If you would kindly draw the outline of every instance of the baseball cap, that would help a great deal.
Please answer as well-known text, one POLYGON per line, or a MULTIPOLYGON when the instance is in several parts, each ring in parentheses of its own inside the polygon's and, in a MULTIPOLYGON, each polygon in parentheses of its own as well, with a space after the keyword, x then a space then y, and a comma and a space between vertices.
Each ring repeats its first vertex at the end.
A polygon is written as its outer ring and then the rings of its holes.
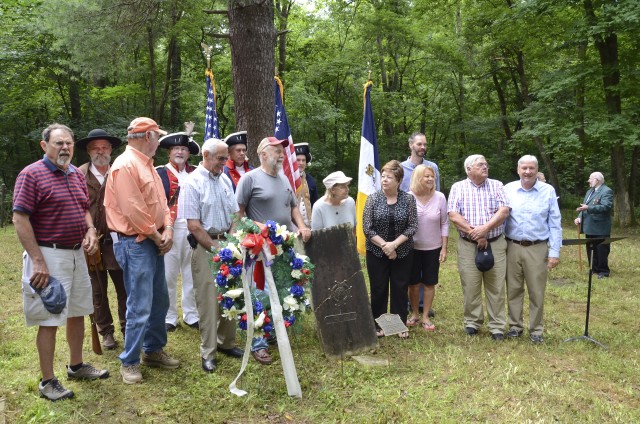
POLYGON ((289 143, 288 139, 280 140, 274 137, 267 137, 263 139, 262 140, 257 149, 258 154, 262 152, 265 148, 269 146, 274 146, 281 145, 286 148, 289 144, 289 143))
POLYGON ((323 183, 327 189, 331 188, 336 184, 347 184, 352 181, 352 177, 348 177, 341 171, 337 171, 330 174, 325 178, 323 179, 323 183))
POLYGON ((155 131, 162 135, 169 134, 165 131, 160 129, 157 123, 153 119, 145 117, 138 117, 132 121, 127 129, 128 134, 141 133, 145 133, 148 131, 155 131))
POLYGON ((67 296, 64 288, 60 282, 50 275, 47 287, 41 288, 35 288, 32 286, 34 290, 40 297, 46 309, 53 314, 58 314, 62 312, 66 306, 67 300, 67 296))
POLYGON ((482 272, 486 272, 492 269, 494 265, 494 256, 493 256, 490 244, 487 244, 486 249, 482 249, 478 248, 476 257, 475 261, 477 269, 482 272))

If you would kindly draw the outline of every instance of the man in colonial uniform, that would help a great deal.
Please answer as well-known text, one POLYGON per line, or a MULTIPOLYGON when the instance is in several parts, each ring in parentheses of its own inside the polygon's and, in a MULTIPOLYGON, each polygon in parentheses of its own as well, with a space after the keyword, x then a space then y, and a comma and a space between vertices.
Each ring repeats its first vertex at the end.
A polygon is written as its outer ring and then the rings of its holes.
POLYGON ((193 124, 187 123, 187 132, 180 132, 166 135, 160 139, 160 147, 169 149, 169 163, 156 169, 162 181, 167 201, 174 224, 173 247, 165 256, 165 275, 169 294, 170 304, 165 321, 166 330, 170 332, 175 330, 178 324, 177 303, 177 284, 178 274, 182 275, 182 296, 181 303, 184 322, 190 327, 198 329, 199 317, 195 300, 191 267, 191 249, 187 240, 188 232, 186 219, 177 219, 178 199, 180 192, 180 186, 186 178, 195 168, 187 163, 190 155, 200 155, 200 148, 192 137, 193 124))
POLYGON ((314 178, 305 171, 307 165, 312 161, 312 157, 310 151, 308 143, 299 143, 294 145, 298 166, 301 176, 301 184, 297 189, 296 194, 300 211, 303 217, 304 223, 310 228, 311 224, 312 208, 314 203, 318 200, 318 196, 316 184, 314 178))
POLYGON ((98 332, 102 335, 104 348, 110 350, 116 347, 113 319, 110 309, 107 291, 109 274, 116 290, 118 306, 118 315, 121 331, 124 337, 126 322, 126 302, 127 298, 122 271, 115 258, 113 247, 113 241, 107 225, 104 204, 105 184, 110 168, 112 150, 120 146, 122 141, 118 138, 110 135, 102 129, 93 129, 87 136, 76 143, 77 147, 86 151, 90 157, 90 162, 84 164, 78 168, 84 174, 89 194, 90 206, 89 210, 99 237, 99 249, 97 253, 89 258, 88 263, 93 295, 94 317, 98 332))
POLYGON ((246 159, 247 145, 247 131, 240 131, 227 136, 224 140, 228 147, 229 158, 225 163, 223 171, 231 180, 234 192, 240 179, 244 174, 253 169, 248 163, 246 159))

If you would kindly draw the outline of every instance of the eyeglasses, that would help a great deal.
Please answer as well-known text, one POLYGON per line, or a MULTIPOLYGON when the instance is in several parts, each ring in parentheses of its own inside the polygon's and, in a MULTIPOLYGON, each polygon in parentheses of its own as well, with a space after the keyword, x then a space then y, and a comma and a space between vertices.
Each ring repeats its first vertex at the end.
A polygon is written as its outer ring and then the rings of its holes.
POLYGON ((480 168, 480 169, 484 168, 489 169, 489 167, 488 163, 477 163, 474 165, 476 168, 480 168))
POLYGON ((59 149, 63 147, 63 146, 72 147, 76 144, 75 143, 74 141, 54 141, 56 142, 51 142, 52 145, 59 149))

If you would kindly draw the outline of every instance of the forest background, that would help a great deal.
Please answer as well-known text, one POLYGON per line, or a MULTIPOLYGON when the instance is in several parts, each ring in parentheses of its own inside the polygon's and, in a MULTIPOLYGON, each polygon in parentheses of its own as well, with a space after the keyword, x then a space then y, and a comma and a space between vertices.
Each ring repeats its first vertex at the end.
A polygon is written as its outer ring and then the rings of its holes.
MULTIPOLYGON (((589 173, 600 170, 616 194, 614 221, 623 226, 635 225, 633 210, 640 202, 639 168, 640 76, 640 2, 604 0, 316 0, 240 0, 218 1, 174 0, 3 0, 0 9, 0 174, 8 200, 18 171, 43 155, 38 143, 42 129, 53 121, 69 124, 79 138, 95 127, 125 138, 127 124, 136 116, 151 116, 169 131, 181 131, 184 121, 194 121, 201 138, 204 124, 206 62, 200 43, 214 46, 211 61, 217 92, 217 109, 222 136, 251 125, 252 117, 266 114, 272 125, 273 97, 257 94, 240 108, 238 89, 259 78, 268 83, 264 93, 272 93, 272 69, 284 80, 286 106, 294 142, 309 142, 314 159, 309 172, 319 180, 336 169, 357 177, 363 104, 363 86, 370 72, 374 85, 371 96, 377 128, 380 162, 408 157, 407 137, 416 130, 427 134, 428 158, 440 165, 444 192, 464 176, 462 163, 468 154, 483 153, 491 164, 491 177, 507 182, 516 179, 516 161, 522 154, 535 154, 564 207, 579 205, 589 173), (234 26, 245 30, 244 36, 264 26, 268 29, 267 46, 244 56, 244 69, 232 61, 234 26)), ((250 134, 250 158, 255 165, 255 141, 268 134, 250 134)), ((83 163, 87 157, 77 151, 75 163, 83 163)))

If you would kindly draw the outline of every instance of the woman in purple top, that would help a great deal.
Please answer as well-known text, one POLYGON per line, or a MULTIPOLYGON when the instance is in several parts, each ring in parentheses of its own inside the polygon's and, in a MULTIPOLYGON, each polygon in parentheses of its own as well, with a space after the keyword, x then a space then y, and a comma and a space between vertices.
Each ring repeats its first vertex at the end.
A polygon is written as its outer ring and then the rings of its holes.
POLYGON ((422 327, 426 331, 435 331, 435 326, 428 317, 428 312, 432 305, 435 293, 435 287, 438 283, 439 264, 446 261, 449 227, 446 198, 443 194, 435 190, 435 172, 432 167, 418 164, 412 175, 410 185, 410 192, 416 200, 418 221, 418 229, 413 238, 414 246, 413 264, 409 289, 409 296, 412 314, 407 321, 407 326, 415 326, 421 321, 418 315, 420 284, 424 285, 422 327))

